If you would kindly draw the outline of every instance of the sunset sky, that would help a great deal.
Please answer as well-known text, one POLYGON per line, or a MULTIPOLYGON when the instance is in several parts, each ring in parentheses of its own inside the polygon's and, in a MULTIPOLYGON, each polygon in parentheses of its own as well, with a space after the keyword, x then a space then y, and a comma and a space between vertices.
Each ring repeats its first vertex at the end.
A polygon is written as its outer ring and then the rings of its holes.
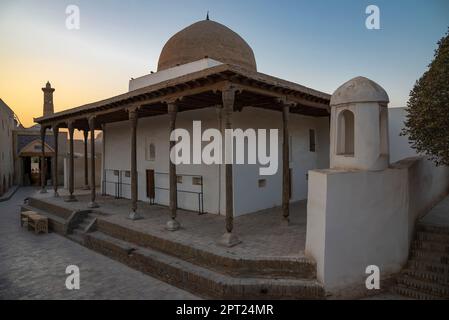
POLYGON ((209 9, 211 19, 226 25, 241 35, 254 50, 258 66, 258 71, 331 93, 341 84, 353 77, 363 75, 381 84, 389 92, 392 106, 405 106, 410 90, 432 59, 436 44, 449 28, 449 1, 444 0, 336 1, 199 1, 178 0, 152 1, 125 1, 103 0, 77 1, 45 0, 40 1, 0 0, 0 97, 17 113, 24 126, 33 125, 33 117, 41 116, 43 99, 41 89, 49 79, 55 89, 55 110, 59 111, 119 94, 127 91, 129 79, 155 71, 159 54, 164 44, 173 34, 196 21, 204 19, 209 9), (380 7, 381 30, 367 30, 365 26, 365 9, 370 3, 380 7), (81 30, 68 30, 65 26, 66 15, 65 10, 68 4, 78 5, 81 13, 81 30))

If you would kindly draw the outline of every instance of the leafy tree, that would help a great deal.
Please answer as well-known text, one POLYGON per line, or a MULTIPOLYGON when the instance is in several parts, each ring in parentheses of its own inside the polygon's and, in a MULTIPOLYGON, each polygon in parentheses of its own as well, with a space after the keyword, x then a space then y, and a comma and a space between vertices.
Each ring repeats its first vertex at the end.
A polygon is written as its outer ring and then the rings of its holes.
POLYGON ((434 59, 429 66, 429 68, 415 84, 407 104, 407 117, 402 135, 408 135, 411 146, 419 152, 426 155, 438 165, 449 165, 449 30, 445 36, 438 43, 438 48, 435 50, 434 59))

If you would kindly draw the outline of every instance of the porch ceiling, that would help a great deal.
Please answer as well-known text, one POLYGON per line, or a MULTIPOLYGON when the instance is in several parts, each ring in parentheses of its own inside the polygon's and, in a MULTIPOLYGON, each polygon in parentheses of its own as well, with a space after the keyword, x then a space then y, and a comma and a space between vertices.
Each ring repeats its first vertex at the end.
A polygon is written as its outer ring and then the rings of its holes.
POLYGON ((177 101, 179 112, 221 105, 222 101, 221 93, 225 88, 234 87, 236 91, 234 110, 239 112, 245 107, 253 107, 281 111, 285 103, 291 104, 291 113, 320 117, 329 115, 329 107, 330 95, 290 82, 259 73, 246 70, 231 65, 221 65, 216 67, 186 75, 104 100, 54 114, 50 116, 37 118, 35 121, 46 127, 57 125, 61 128, 67 128, 67 121, 72 121, 74 128, 81 130, 88 130, 88 117, 95 116, 97 129, 101 129, 102 124, 128 120, 128 108, 139 107, 139 117, 147 117, 167 114, 167 101, 177 101))

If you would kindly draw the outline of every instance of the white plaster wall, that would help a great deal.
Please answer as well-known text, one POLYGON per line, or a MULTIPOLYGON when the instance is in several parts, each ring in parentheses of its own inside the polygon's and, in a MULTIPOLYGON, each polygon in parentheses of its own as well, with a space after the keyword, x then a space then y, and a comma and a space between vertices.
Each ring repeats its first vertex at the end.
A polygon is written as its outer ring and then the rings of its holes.
POLYGON ((449 169, 445 167, 436 167, 429 161, 419 157, 407 159, 392 165, 389 169, 382 171, 347 171, 334 169, 310 171, 307 216, 306 253, 317 261, 317 278, 325 284, 326 289, 334 292, 356 286, 363 290, 366 277, 365 270, 368 265, 377 265, 380 269, 382 279, 401 270, 406 263, 415 228, 416 219, 422 216, 449 192, 449 169))
MULTIPOLYGON (((259 176, 259 165, 234 165, 233 175, 234 179, 234 212, 236 216, 281 205, 282 199, 282 113, 273 111, 247 107, 241 112, 235 112, 233 116, 233 127, 245 130, 249 128, 272 129, 278 129, 279 140, 278 163, 278 172, 272 176, 259 176), (258 179, 266 179, 266 186, 262 188, 258 187, 258 179)), ((291 156, 290 167, 292 171, 292 202, 305 199, 307 195, 307 174, 308 170, 320 168, 327 168, 329 164, 329 121, 328 117, 322 118, 309 117, 295 114, 290 114, 289 133, 291 137, 291 156), (309 152, 309 129, 314 129, 316 133, 316 152, 309 152)))
POLYGON ((407 136, 400 136, 401 131, 405 127, 404 123, 407 115, 406 108, 400 107, 402 108, 389 108, 389 126, 390 148, 390 160, 392 163, 408 157, 413 157, 418 155, 416 151, 410 147, 407 136))
MULTIPOLYGON (((168 173, 169 157, 169 144, 168 115, 154 117, 142 118, 138 121, 137 140, 138 199, 142 201, 150 201, 146 196, 146 169, 152 169, 160 173, 168 173), (155 144, 156 150, 156 161, 146 161, 145 156, 145 145, 151 142, 155 144)), ((130 170, 130 124, 126 121, 107 125, 106 131, 105 160, 105 168, 112 170, 130 170)), ((190 165, 177 165, 177 174, 203 175, 204 193, 204 211, 211 213, 219 213, 219 194, 219 182, 224 179, 219 178, 220 165, 190 165)), ((192 137, 192 121, 197 120, 202 120, 202 130, 219 127, 218 120, 215 107, 201 110, 178 113, 177 122, 177 128, 182 128, 188 130, 192 137)), ((184 209, 198 211, 198 199, 197 195, 178 192, 178 206, 184 209)), ((183 183, 178 185, 178 190, 199 191, 201 187, 192 185, 191 177, 183 177, 183 183)), ((168 190, 156 190, 156 203, 168 206, 169 200, 168 190)), ((168 175, 155 175, 156 187, 169 188, 168 175)), ((122 197, 130 198, 130 188, 124 185, 122 197)), ((114 185, 108 184, 106 189, 107 194, 114 195, 114 185)), ((116 179, 111 171, 106 172, 108 180, 116 179)), ((224 212, 223 206, 221 212, 224 212)))
POLYGON ((200 59, 200 60, 189 63, 164 70, 150 74, 134 79, 130 80, 129 85, 129 91, 137 90, 137 89, 152 85, 184 75, 191 73, 197 72, 202 70, 216 66, 221 65, 222 63, 210 58, 200 59))
MULTIPOLYGON (((326 168, 329 164, 329 119, 309 117, 292 114, 290 122, 290 134, 292 138, 292 159, 291 163, 293 184, 292 202, 307 198, 307 173, 309 169, 326 168), (316 129, 316 152, 309 152, 309 129, 316 129)), ((259 165, 233 165, 234 195, 234 212, 236 216, 280 205, 282 188, 282 169, 280 148, 278 156, 278 173, 273 176, 259 176, 259 165), (258 188, 258 178, 267 179, 266 188, 258 188)), ((146 180, 145 173, 147 169, 153 169, 157 172, 168 173, 168 116, 160 116, 139 119, 137 138, 138 188, 138 196, 140 201, 149 201, 146 196, 146 180), (146 161, 145 156, 145 146, 151 142, 156 145, 156 161, 146 161)), ((177 165, 177 174, 202 175, 204 180, 204 211, 211 213, 225 213, 224 165, 177 165)), ((129 123, 125 121, 108 125, 106 129, 105 160, 106 176, 108 181, 117 181, 112 170, 130 170, 130 132, 129 123)), ((282 114, 278 112, 252 108, 247 107, 241 112, 234 112, 233 117, 234 128, 242 128, 282 129, 282 114)), ((192 136, 192 121, 197 120, 202 120, 202 131, 209 128, 221 128, 215 107, 200 110, 178 113, 177 128, 187 129, 192 136)), ((198 199, 196 195, 178 192, 178 206, 183 209, 198 210, 198 199)), ((183 177, 183 184, 178 184, 178 190, 199 191, 199 187, 191 185, 191 177, 183 177)), ((167 190, 156 190, 156 203, 168 205, 169 195, 167 190)), ((156 175, 156 186, 168 188, 168 175, 156 175)), ((106 184, 106 194, 115 195, 115 186, 111 184, 106 184)), ((122 197, 130 198, 130 186, 123 185, 122 197)), ((279 146, 282 147, 282 131, 280 131, 279 146)))
POLYGON ((408 203, 407 170, 388 169, 380 172, 358 171, 339 171, 335 170, 315 171, 310 173, 310 183, 307 221, 306 254, 314 258, 318 264, 317 273, 319 281, 323 282, 327 290, 334 291, 351 286, 363 286, 367 276, 365 272, 367 265, 377 265, 381 271, 381 276, 399 271, 407 260, 409 243, 408 230, 408 203))

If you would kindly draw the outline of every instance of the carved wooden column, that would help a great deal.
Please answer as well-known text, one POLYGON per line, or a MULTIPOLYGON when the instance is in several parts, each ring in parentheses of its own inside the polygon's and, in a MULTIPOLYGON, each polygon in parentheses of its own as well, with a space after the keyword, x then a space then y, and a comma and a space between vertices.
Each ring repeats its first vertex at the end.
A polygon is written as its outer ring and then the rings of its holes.
POLYGON ((45 148, 46 128, 42 123, 40 132, 41 134, 41 169, 40 167, 41 173, 41 188, 40 193, 47 193, 46 184, 47 184, 46 177, 46 165, 45 148))
MULTIPOLYGON (((226 219, 226 232, 222 237, 220 243, 228 247, 234 246, 241 242, 233 232, 233 227, 233 171, 231 155, 233 154, 232 147, 232 140, 228 138, 229 139, 225 139, 225 159, 227 159, 225 166, 225 201, 226 209, 225 207, 226 219)), ((232 116, 234 108, 235 96, 235 88, 230 88, 222 91, 223 113, 225 125, 224 129, 232 129, 232 116)), ((227 136, 225 132, 225 137, 227 136)))
POLYGON ((83 190, 89 190, 89 184, 88 173, 89 169, 88 168, 88 135, 89 131, 90 130, 86 129, 84 131, 83 129, 84 141, 84 183, 83 190))
POLYGON ((59 197, 58 188, 58 182, 59 184, 58 177, 58 164, 59 146, 58 142, 59 134, 59 129, 58 125, 53 125, 52 128, 54 139, 54 147, 53 168, 53 177, 52 177, 54 193, 54 197, 59 197))
POLYGON ((131 211, 128 217, 129 219, 134 220, 142 219, 143 218, 137 211, 138 188, 138 184, 137 179, 138 181, 137 168, 137 159, 136 150, 137 136, 138 110, 137 108, 133 108, 128 110, 129 114, 129 118, 131 127, 131 184, 131 211))
POLYGON ((283 140, 282 163, 283 170, 282 175, 283 178, 282 183, 282 210, 283 218, 282 222, 288 225, 289 223, 289 214, 290 192, 290 181, 289 154, 290 154, 289 147, 289 132, 288 127, 289 121, 290 105, 283 105, 283 140))
POLYGON ((68 124, 69 140, 69 186, 68 184, 69 192, 69 197, 65 200, 68 202, 73 202, 77 201, 76 197, 74 195, 74 131, 73 122, 69 120, 68 124))
POLYGON ((89 204, 88 205, 89 208, 97 208, 99 207, 97 203, 96 202, 96 185, 95 176, 96 172, 95 163, 96 165, 95 158, 95 117, 93 116, 88 119, 88 121, 90 132, 91 156, 91 166, 90 171, 91 175, 90 180, 91 200, 89 204))
POLYGON ((170 219, 166 225, 166 229, 170 231, 177 231, 180 227, 180 223, 176 220, 177 212, 177 180, 176 165, 171 161, 170 156, 170 152, 175 145, 175 141, 171 141, 170 136, 172 132, 176 129, 176 120, 178 108, 175 101, 167 103, 167 108, 169 119, 169 157, 169 205, 170 219))

